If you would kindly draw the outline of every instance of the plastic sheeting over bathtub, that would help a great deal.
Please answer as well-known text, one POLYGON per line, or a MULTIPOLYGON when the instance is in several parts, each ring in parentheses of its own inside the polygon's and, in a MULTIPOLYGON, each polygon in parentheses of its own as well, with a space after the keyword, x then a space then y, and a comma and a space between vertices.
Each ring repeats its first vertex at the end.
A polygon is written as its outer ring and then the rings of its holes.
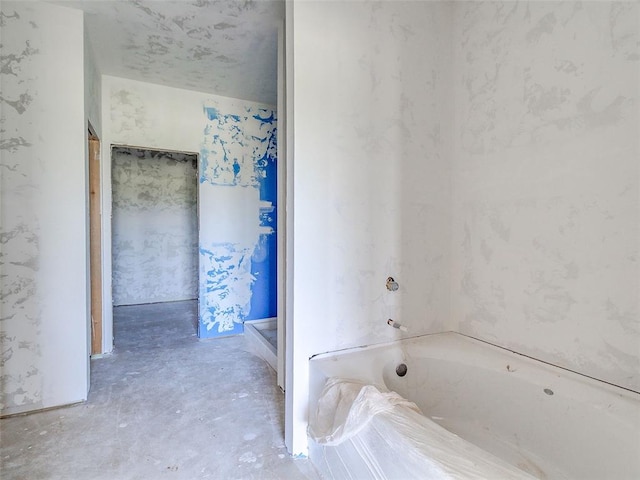
POLYGON ((311 459, 325 477, 339 479, 486 479, 490 478, 511 479, 529 479, 533 477, 441 427, 421 414, 417 406, 395 393, 370 385, 334 378, 328 380, 315 412, 311 414, 309 429, 311 459))

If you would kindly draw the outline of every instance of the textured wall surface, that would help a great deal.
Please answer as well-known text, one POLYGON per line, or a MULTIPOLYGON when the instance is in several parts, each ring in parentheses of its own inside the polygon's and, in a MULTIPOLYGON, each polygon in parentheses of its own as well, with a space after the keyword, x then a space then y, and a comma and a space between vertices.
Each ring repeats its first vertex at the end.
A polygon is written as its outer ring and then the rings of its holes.
MULTIPOLYGON (((275 116, 271 106, 107 76, 103 76, 104 144, 134 145, 146 148, 200 153, 198 189, 201 309, 200 336, 242 331, 242 320, 275 316, 275 283, 275 262, 270 261, 275 252, 275 186, 275 151, 275 116)), ((109 212, 111 202, 109 192, 104 206, 109 212)), ((106 276, 110 277, 111 266, 106 264, 106 276)), ((105 256, 111 258, 110 244, 105 256)), ((110 170, 105 182, 111 183, 110 170)))
POLYGON ((455 81, 453 268, 453 310, 461 331, 547 361, 640 391, 640 288, 639 99, 639 3, 599 2, 570 2, 482 3, 455 3, 454 29, 455 81))
POLYGON ((102 138, 102 114, 101 73, 96 64, 94 56, 93 47, 90 42, 86 23, 84 26, 84 80, 85 116, 91 124, 97 136, 102 138))
POLYGON ((448 167, 450 143, 450 10, 444 3, 420 2, 297 2, 287 20, 293 23, 292 42, 294 59, 293 93, 294 163, 293 167, 294 245, 294 303, 293 376, 288 378, 287 395, 293 408, 296 436, 291 447, 295 454, 306 449, 307 358, 316 353, 399 338, 403 333, 385 324, 389 317, 407 325, 411 336, 449 329, 449 238, 450 196, 448 167), (384 286, 390 274, 398 281, 401 289, 391 294, 384 286))
POLYGON ((385 324, 389 316, 410 327, 412 335, 442 330, 449 319, 448 241, 449 235, 448 138, 443 126, 448 118, 449 99, 448 38, 443 25, 448 19, 448 10, 441 5, 409 2, 346 3, 328 7, 320 1, 296 7, 296 19, 301 24, 295 35, 296 61, 295 92, 295 186, 296 272, 302 273, 299 282, 296 274, 296 318, 311 329, 313 352, 388 340, 399 334, 385 324), (389 293, 384 286, 389 274, 401 284, 398 292, 389 293), (317 37, 325 39, 322 48, 316 43, 317 37))
POLYGON ((0 413, 8 414, 79 401, 87 397, 88 383, 86 255, 85 152, 86 136, 83 95, 83 25, 81 12, 37 2, 2 2, 0 13, 1 40, 0 191, 0 413))
POLYGON ((276 151, 276 119, 274 110, 240 105, 236 107, 212 102, 205 107, 207 120, 201 158, 200 179, 200 333, 201 337, 242 332, 244 320, 276 317, 276 151))
POLYGON ((260 102, 276 103, 277 34, 283 18, 284 0, 236 1, 182 0, 173 1, 137 0, 133 1, 73 1, 73 5, 87 13, 86 22, 98 62, 105 74, 195 91, 260 102))
POLYGON ((113 305, 125 305, 194 299, 198 297, 198 270, 197 185, 197 155, 154 151, 117 147, 112 150, 112 241, 113 263, 113 305))

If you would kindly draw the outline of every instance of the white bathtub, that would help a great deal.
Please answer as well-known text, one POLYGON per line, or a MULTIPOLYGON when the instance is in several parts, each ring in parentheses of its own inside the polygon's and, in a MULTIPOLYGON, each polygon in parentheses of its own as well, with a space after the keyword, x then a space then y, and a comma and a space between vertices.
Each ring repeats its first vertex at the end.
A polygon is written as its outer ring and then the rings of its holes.
MULTIPOLYGON (((456 333, 445 333, 419 337, 377 346, 360 348, 316 356, 310 360, 310 411, 314 410, 326 379, 333 377, 355 379, 375 385, 381 385, 416 403, 424 415, 456 435, 537 478, 598 479, 640 479, 640 394, 561 369, 456 333), (401 378, 395 370, 399 364, 407 365, 407 374, 401 378)), ((321 449, 310 441, 310 457, 319 468, 326 471, 318 462, 321 449)))

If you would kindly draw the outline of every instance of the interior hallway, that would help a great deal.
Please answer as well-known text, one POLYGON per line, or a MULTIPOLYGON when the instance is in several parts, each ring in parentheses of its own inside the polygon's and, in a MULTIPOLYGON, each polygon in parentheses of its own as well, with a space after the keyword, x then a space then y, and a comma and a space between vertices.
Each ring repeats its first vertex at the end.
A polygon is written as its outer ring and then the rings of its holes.
POLYGON ((283 430, 284 396, 276 385, 276 374, 265 361, 248 353, 243 335, 201 342, 195 335, 197 305, 195 301, 162 304, 118 307, 114 310, 115 349, 112 355, 92 361, 91 391, 87 403, 74 406, 0 420, 2 479, 152 479, 163 478, 186 479, 314 479, 319 478, 308 460, 290 458, 284 445, 283 430))

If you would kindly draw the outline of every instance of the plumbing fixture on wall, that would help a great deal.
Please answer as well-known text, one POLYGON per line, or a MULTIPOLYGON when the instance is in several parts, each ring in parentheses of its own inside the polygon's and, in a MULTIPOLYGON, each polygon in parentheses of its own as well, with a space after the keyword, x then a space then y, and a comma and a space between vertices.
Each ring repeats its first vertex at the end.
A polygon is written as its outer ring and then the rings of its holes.
POLYGON ((396 291, 399 289, 399 285, 395 280, 393 277, 388 277, 386 283, 386 288, 390 291, 396 291))
POLYGON ((387 319, 387 324, 391 326, 404 332, 408 332, 408 328, 405 326, 391 319, 387 319))

